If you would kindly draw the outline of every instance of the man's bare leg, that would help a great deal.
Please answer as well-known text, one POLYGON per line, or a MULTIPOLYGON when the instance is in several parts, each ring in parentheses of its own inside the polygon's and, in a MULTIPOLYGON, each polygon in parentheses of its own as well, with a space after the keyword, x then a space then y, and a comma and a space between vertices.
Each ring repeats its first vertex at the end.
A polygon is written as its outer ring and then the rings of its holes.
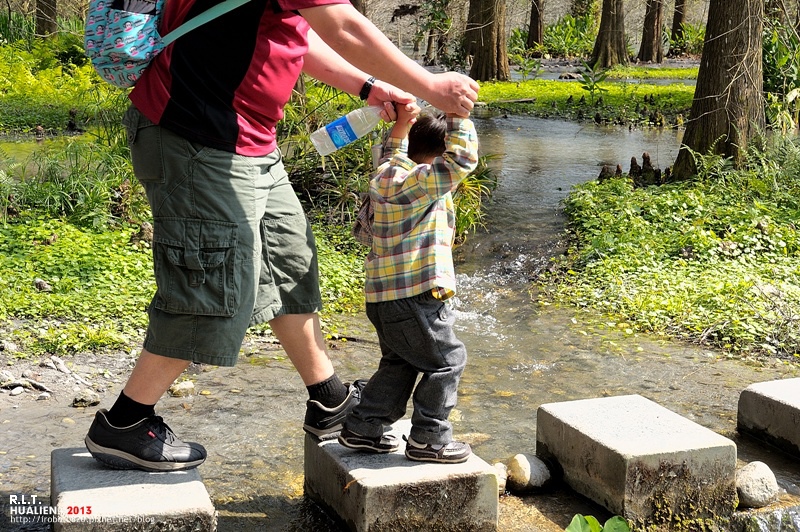
POLYGON ((328 356, 321 330, 319 318, 315 312, 307 314, 288 314, 277 317, 269 322, 270 326, 298 372, 306 387, 323 381, 331 377, 334 373, 332 362, 328 356))
POLYGON ((307 314, 282 315, 270 321, 270 326, 298 372, 307 388, 309 395, 303 427, 306 431, 321 438, 339 431, 346 416, 359 403, 361 387, 358 381, 349 387, 343 385, 336 374, 326 349, 318 315, 313 313, 307 314))
POLYGON ((149 405, 156 404, 161 397, 189 365, 190 361, 166 357, 154 354, 142 348, 140 356, 123 390, 125 395, 136 402, 149 405))

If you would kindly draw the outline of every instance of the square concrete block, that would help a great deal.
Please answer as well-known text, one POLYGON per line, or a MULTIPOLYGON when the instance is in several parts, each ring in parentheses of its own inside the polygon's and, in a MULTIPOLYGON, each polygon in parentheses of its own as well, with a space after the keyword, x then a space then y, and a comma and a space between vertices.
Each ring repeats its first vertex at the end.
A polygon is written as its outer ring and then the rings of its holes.
MULTIPOLYGON (((322 506, 335 514, 352 530, 359 532, 433 531, 472 532, 497 530, 498 514, 498 480, 494 468, 474 454, 463 464, 435 464, 409 461, 404 455, 403 444, 395 453, 381 454, 366 453, 343 447, 334 439, 321 442, 310 435, 305 436, 305 494, 322 506)), ((399 438, 410 431, 410 422, 400 421, 391 431, 399 438)))
POLYGON ((680 524, 685 527, 692 522, 710 518, 729 517, 735 509, 736 497, 735 477, 736 449, 734 442, 675 413, 639 395, 621 396, 572 401, 542 405, 537 412, 537 442, 536 455, 561 467, 565 481, 576 491, 640 526, 647 525, 667 526, 680 524))
POLYGON ((737 422, 738 430, 750 434, 800 458, 800 378, 788 379, 762 382, 750 385, 740 395, 738 405, 737 422))
POLYGON ((145 531, 163 530, 204 532, 216 530, 217 514, 197 469, 164 473, 152 473, 135 470, 115 470, 106 468, 93 459, 85 448, 61 448, 51 452, 51 505, 57 508, 58 517, 52 526, 56 532, 145 531))

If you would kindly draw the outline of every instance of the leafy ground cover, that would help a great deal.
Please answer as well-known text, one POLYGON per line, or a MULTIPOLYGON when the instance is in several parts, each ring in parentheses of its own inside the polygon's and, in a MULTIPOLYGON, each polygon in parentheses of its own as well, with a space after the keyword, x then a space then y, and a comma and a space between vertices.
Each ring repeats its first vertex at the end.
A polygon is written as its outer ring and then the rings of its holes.
POLYGON ((542 303, 562 302, 592 308, 631 324, 634 329, 661 333, 719 347, 734 356, 775 355, 790 361, 800 361, 800 201, 800 149, 795 138, 775 137, 766 152, 751 151, 747 168, 734 170, 720 157, 697 155, 700 171, 696 178, 687 182, 637 188, 627 176, 589 182, 575 188, 565 202, 572 244, 555 277, 543 280, 542 303))
MULTIPOLYGON (((139 225, 124 224, 99 230, 77 226, 65 219, 33 214, 25 214, 0 224, 0 326, 5 341, 15 344, 15 355, 22 358, 46 353, 64 355, 87 351, 121 349, 141 341, 146 323, 146 309, 155 290, 152 268, 152 256, 149 243, 137 238, 139 225)), ((339 242, 342 238, 340 229, 317 225, 315 229, 320 255, 321 287, 328 314, 352 311, 362 303, 361 295, 363 263, 360 254, 347 251, 339 242)))
POLYGON ((600 81, 589 77, 584 81, 556 81, 535 79, 517 82, 485 82, 481 84, 480 99, 491 110, 508 113, 577 120, 591 120, 596 122, 643 126, 681 126, 690 111, 695 87, 682 83, 664 85, 624 81, 620 82, 600 81))

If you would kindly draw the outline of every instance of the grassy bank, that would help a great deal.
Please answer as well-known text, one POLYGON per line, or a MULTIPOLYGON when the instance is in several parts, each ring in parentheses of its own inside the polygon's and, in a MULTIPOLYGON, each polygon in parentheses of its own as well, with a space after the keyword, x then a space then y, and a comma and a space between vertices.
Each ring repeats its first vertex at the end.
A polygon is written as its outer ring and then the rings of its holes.
POLYGON ((682 125, 689 113, 695 88, 684 83, 658 85, 644 82, 606 81, 587 83, 575 81, 527 80, 518 82, 486 82, 481 84, 480 99, 491 110, 512 114, 525 114, 539 117, 594 121, 598 123, 610 123, 624 125, 678 127, 682 125))
POLYGON ((800 163, 800 151, 795 138, 775 137, 765 152, 751 151, 746 169, 733 171, 721 157, 699 156, 700 174, 690 182, 636 188, 627 176, 589 182, 575 188, 565 202, 572 246, 552 277, 542 279, 541 304, 560 302, 598 310, 624 324, 629 331, 654 332, 720 348, 733 356, 775 356, 800 363, 800 163))

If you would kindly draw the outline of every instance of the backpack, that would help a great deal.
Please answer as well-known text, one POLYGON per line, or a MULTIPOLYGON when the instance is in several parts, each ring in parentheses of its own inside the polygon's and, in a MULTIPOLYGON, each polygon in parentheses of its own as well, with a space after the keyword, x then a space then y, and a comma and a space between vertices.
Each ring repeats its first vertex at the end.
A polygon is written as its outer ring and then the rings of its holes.
POLYGON ((85 54, 91 59, 93 67, 104 80, 120 88, 132 87, 138 80, 152 59, 174 40, 205 23, 245 3, 250 0, 225 0, 186 22, 163 38, 159 35, 158 28, 165 0, 90 0, 84 31, 85 54))
POLYGON ((367 246, 372 246, 373 232, 372 226, 374 221, 374 209, 368 192, 361 195, 361 203, 356 215, 356 218, 351 229, 351 233, 358 242, 367 246))

